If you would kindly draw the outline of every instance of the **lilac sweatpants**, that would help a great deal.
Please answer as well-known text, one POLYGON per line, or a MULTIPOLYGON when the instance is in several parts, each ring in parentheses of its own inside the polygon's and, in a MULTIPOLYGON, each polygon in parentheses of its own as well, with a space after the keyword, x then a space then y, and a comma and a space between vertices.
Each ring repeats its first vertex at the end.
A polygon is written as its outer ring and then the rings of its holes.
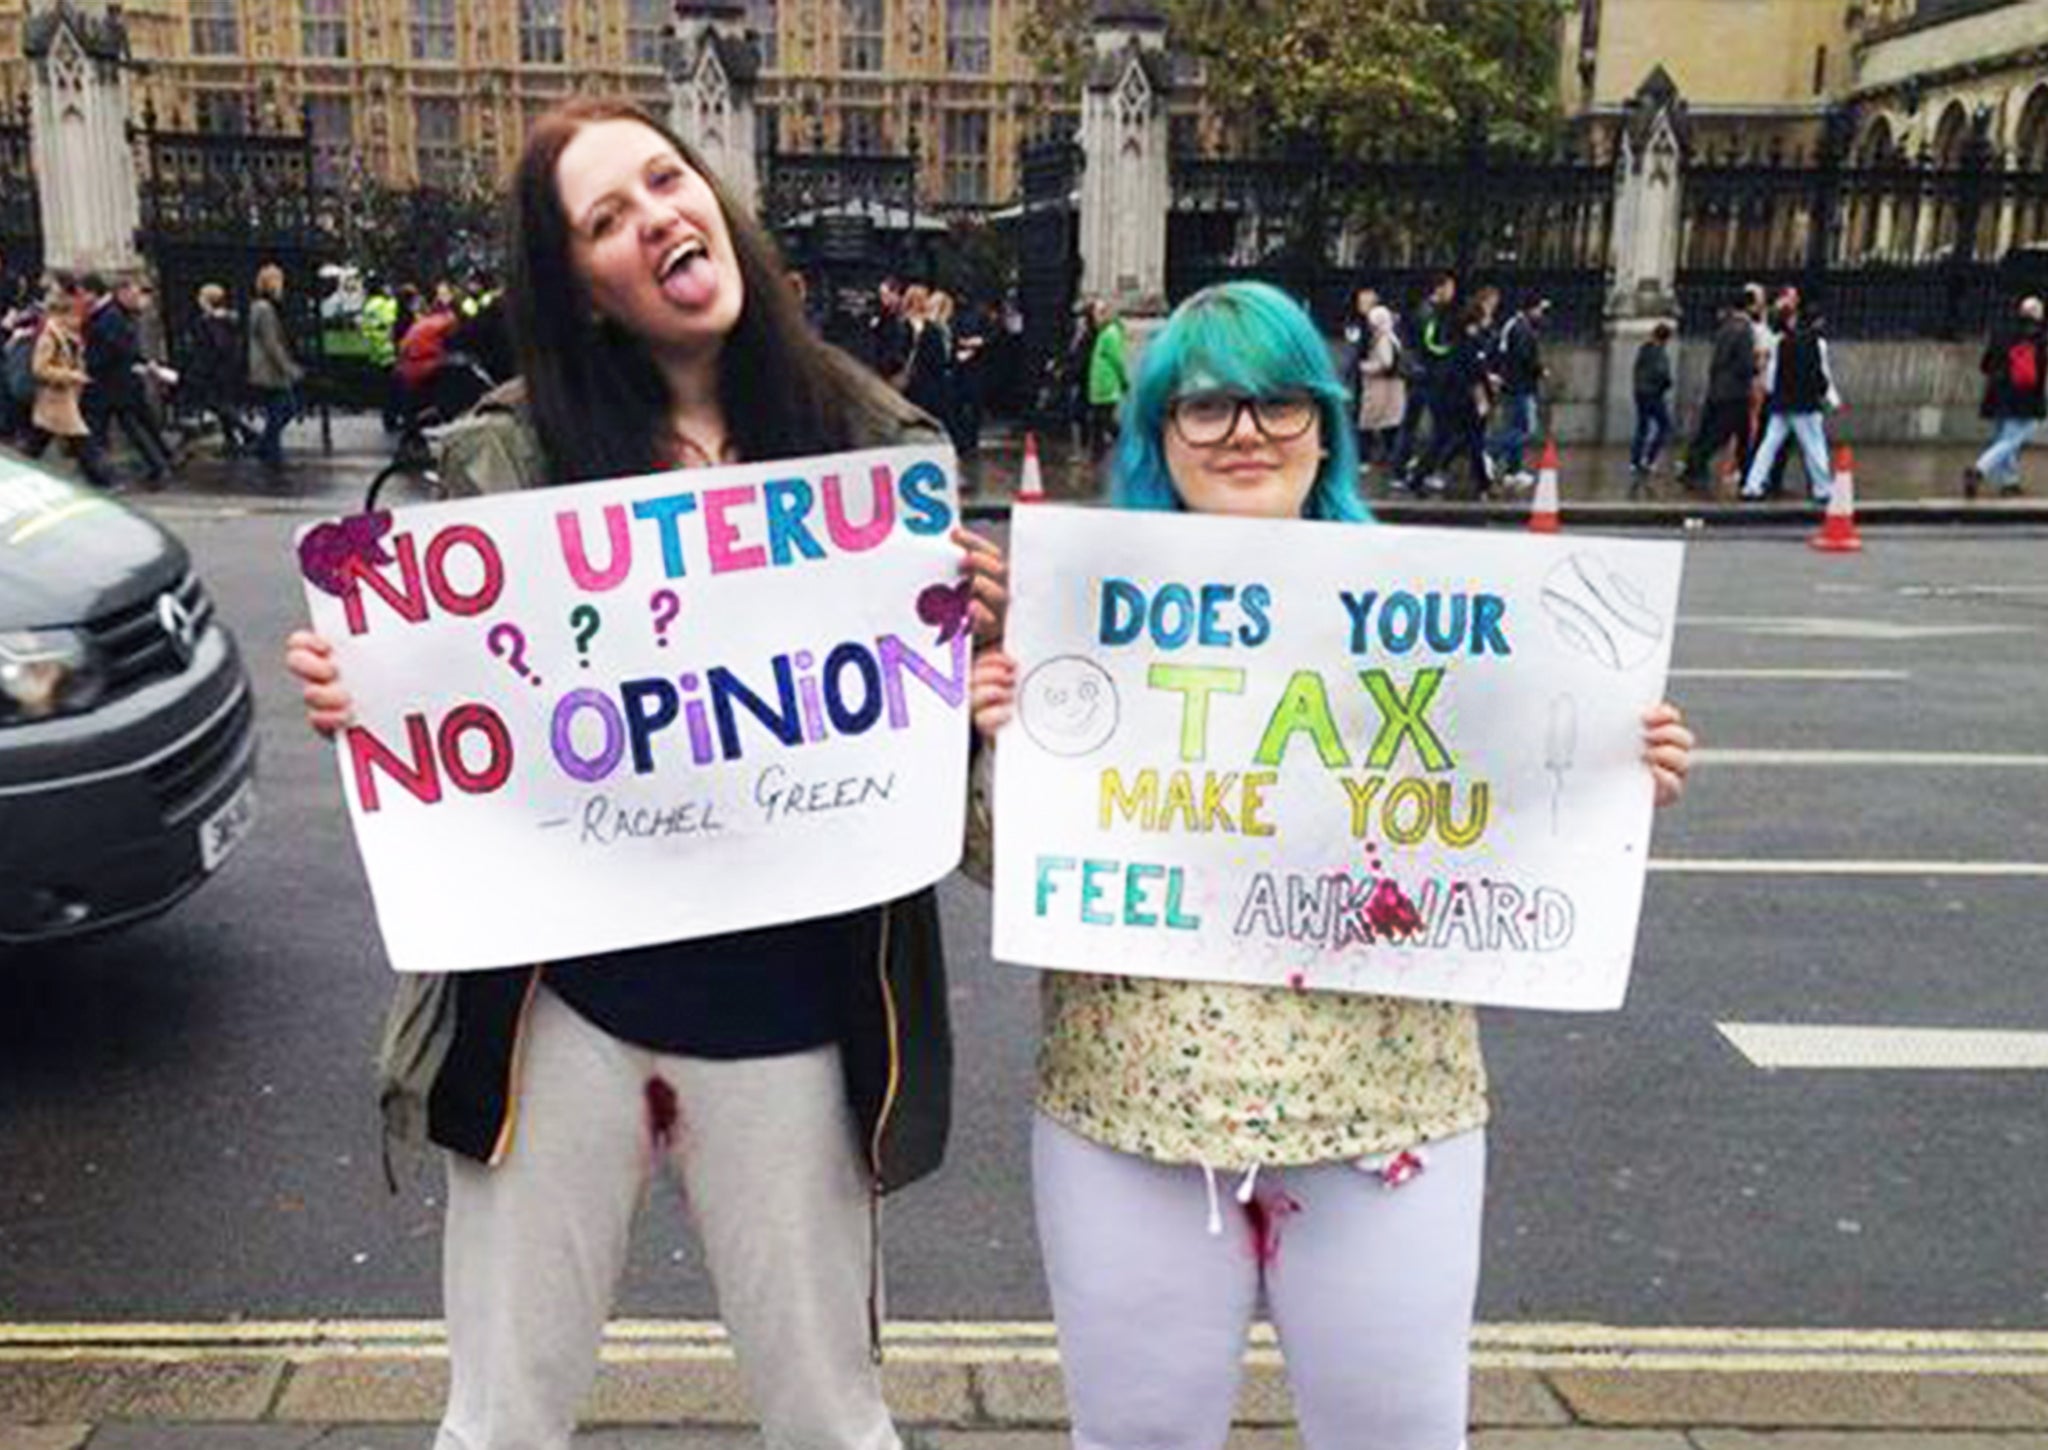
POLYGON ((1262 1298, 1283 1350, 1302 1440, 1308 1450, 1461 1450, 1467 1428, 1470 1342, 1479 1267, 1485 1156, 1483 1129, 1426 1145, 1424 1170, 1397 1188, 1350 1162, 1262 1169, 1250 1179, 1249 1203, 1239 1201, 1248 1174, 1241 1166, 1220 1181, 1201 1167, 1160 1163, 1096 1144, 1040 1114, 1033 1129, 1036 1220, 1055 1313, 1076 1450, 1220 1450, 1229 1431, 1250 1326, 1262 1298))
POLYGON ((769 1450, 902 1450, 885 1406, 868 1339, 869 1203, 836 1048, 733 1061, 664 1055, 625 1043, 591 1025, 544 988, 533 1003, 521 1073, 517 1137, 504 1163, 490 1168, 450 1155, 443 1274, 453 1382, 435 1450, 568 1450, 579 1408, 597 1372, 602 1332, 638 1208, 657 1176, 672 1176, 684 1191, 731 1341, 769 1450), (651 1079, 667 1084, 671 1123, 656 1124, 651 1079))

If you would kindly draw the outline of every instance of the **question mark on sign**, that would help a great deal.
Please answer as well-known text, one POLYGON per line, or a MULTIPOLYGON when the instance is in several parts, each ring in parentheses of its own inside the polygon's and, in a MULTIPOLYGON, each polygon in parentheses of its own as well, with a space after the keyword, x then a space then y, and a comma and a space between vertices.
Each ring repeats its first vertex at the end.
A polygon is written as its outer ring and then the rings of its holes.
POLYGON ((514 624, 508 622, 496 625, 487 633, 487 647, 493 656, 506 660, 520 676, 537 687, 542 683, 540 677, 527 668, 524 656, 527 641, 522 631, 514 624))
POLYGON ((582 604, 571 611, 570 620, 580 658, 579 663, 587 668, 588 662, 587 653, 590 642, 599 631, 601 624, 601 615, 594 605, 582 604))
POLYGON ((651 596, 650 605, 653 611, 658 645, 665 648, 669 642, 668 629, 680 612, 680 599, 673 590, 664 588, 657 591, 651 596))

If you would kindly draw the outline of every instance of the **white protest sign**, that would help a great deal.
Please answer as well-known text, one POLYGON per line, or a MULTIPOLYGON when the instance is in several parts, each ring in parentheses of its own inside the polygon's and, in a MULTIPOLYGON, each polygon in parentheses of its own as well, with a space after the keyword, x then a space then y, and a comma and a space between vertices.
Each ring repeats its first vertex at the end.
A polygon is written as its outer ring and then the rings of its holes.
POLYGON ((457 971, 555 960, 846 912, 926 887, 957 865, 964 818, 969 595, 949 533, 959 518, 951 450, 901 448, 528 491, 332 521, 302 532, 298 548, 315 629, 332 641, 356 720, 337 740, 342 783, 391 963, 399 971, 457 971))
POLYGON ((1005 646, 1019 664, 1017 714, 996 742, 994 954, 1041 967, 1553 1008, 1614 1009, 1624 998, 1641 902, 1654 788, 1642 759, 1643 712, 1663 697, 1683 554, 1677 543, 1048 508, 1018 513, 1011 539, 1012 598, 1005 646))

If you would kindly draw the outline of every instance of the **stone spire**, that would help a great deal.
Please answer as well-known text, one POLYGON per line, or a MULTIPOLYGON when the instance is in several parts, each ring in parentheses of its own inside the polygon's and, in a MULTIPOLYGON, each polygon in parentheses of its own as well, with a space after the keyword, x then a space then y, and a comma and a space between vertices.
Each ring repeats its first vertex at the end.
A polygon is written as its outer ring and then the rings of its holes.
POLYGON ((760 68, 759 49, 747 29, 744 5, 737 0, 679 0, 667 56, 671 126, 696 149, 734 198, 752 211, 759 207, 759 182, 757 166, 758 124, 754 99, 760 68))
POLYGON ((74 271, 131 272, 140 269, 135 240, 140 218, 137 174, 127 132, 131 111, 129 42, 118 6, 91 0, 32 0, 24 33, 24 49, 34 77, 31 119, 33 166, 38 179, 45 262, 50 266, 74 271))

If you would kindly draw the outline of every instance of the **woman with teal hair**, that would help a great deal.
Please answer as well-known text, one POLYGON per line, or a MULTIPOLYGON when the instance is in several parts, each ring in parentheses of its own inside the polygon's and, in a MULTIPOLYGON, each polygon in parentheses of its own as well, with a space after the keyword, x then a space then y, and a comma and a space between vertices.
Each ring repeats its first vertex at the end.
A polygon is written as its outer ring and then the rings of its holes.
MULTIPOLYGON (((1464 1443, 1481 1233, 1487 1094, 1474 1010, 1466 1005, 1344 993, 1074 972, 1046 973, 1032 1154, 1036 1217, 1057 1324, 1076 1450, 1218 1450, 1228 1433, 1248 1330, 1262 1298, 1285 1354, 1303 1440, 1310 1450, 1455 1450, 1464 1443)), ((1125 508, 1364 522, 1348 403, 1323 342, 1297 304, 1265 284, 1234 283, 1207 289, 1184 302, 1145 349, 1115 456, 1112 501, 1125 508)), ((1694 740, 1667 703, 1645 717, 1645 754, 1660 804, 1679 797, 1694 740)), ((997 648, 978 657, 972 678, 975 725, 992 742, 1012 715, 1020 664, 997 648)))
MULTIPOLYGON (((1276 287, 1255 281, 1215 285, 1190 297, 1146 347, 1125 411, 1113 465, 1111 501, 1125 508, 1205 511, 1177 492, 1167 455, 1189 412, 1214 412, 1213 425, 1222 422, 1221 402, 1230 398, 1267 399, 1269 409, 1282 402, 1296 438, 1278 438, 1256 417, 1254 430, 1282 448, 1314 429, 1317 466, 1300 516, 1314 519, 1363 521, 1371 517, 1357 490, 1358 463, 1346 389, 1337 377, 1325 342, 1301 307, 1276 287), (1202 409, 1200 398, 1216 399, 1215 409, 1202 409)), ((1212 511, 1241 513, 1241 507, 1228 506, 1212 511)))

